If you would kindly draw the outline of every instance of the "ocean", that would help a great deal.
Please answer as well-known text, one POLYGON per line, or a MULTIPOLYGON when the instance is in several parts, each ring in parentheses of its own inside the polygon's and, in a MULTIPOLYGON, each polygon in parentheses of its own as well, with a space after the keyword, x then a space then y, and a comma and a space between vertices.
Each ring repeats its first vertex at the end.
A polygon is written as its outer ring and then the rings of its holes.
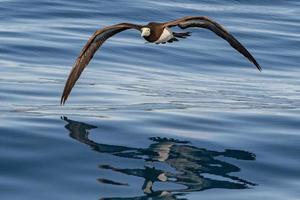
POLYGON ((295 200, 300 198, 300 67, 300 3, 296 0, 257 0, 249 1, 233 0, 229 1, 203 0, 170 1, 140 0, 101 1, 57 0, 1 0, 0 5, 0 193, 1 199, 19 200, 48 199, 197 199, 250 200, 254 199, 295 200), (97 29, 123 22, 146 24, 151 21, 163 22, 173 20, 184 16, 208 16, 223 25, 251 52, 263 69, 259 71, 225 41, 207 29, 191 28, 192 36, 170 44, 160 45, 146 43, 135 30, 125 31, 109 39, 96 54, 78 81, 65 105, 60 106, 60 99, 66 79, 75 60, 87 40, 97 29))

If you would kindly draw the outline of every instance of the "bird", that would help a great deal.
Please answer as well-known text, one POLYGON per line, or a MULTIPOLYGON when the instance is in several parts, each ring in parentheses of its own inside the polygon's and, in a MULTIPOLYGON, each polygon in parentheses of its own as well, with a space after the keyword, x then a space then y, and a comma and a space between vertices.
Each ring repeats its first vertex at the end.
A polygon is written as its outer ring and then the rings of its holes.
POLYGON ((141 25, 130 23, 121 23, 110 26, 105 27, 101 29, 95 31, 93 35, 89 39, 81 51, 74 64, 70 72, 67 80, 62 94, 60 104, 64 105, 69 96, 72 89, 79 78, 81 74, 88 64, 93 57, 95 53, 102 45, 106 40, 115 35, 125 30, 134 29, 140 32, 142 38, 144 38, 148 43, 161 44, 170 43, 178 41, 181 39, 191 36, 191 32, 176 32, 172 31, 172 27, 178 27, 183 30, 189 28, 197 27, 207 29, 213 32, 218 36, 225 40, 236 50, 251 62, 252 62, 260 72, 262 69, 256 60, 244 46, 228 31, 221 25, 207 16, 187 16, 175 20, 162 23, 154 22, 150 22, 146 25, 141 25))

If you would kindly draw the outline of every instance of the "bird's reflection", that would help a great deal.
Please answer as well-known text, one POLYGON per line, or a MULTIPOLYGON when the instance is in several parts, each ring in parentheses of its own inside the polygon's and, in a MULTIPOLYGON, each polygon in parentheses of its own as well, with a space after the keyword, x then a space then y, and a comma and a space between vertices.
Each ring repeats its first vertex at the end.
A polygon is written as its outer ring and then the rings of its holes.
MULTIPOLYGON (((241 160, 255 160, 255 155, 246 151, 236 150, 225 150, 221 152, 206 149, 193 146, 187 142, 169 138, 154 137, 149 139, 153 142, 149 147, 143 148, 134 148, 123 146, 105 144, 94 142, 88 138, 89 131, 98 127, 81 122, 74 121, 64 117, 61 118, 68 124, 64 127, 70 131, 70 136, 80 142, 90 146, 94 150, 99 152, 113 155, 118 157, 143 160, 146 164, 141 168, 120 168, 112 166, 108 164, 104 165, 99 165, 99 168, 132 176, 143 178, 144 182, 141 188, 143 193, 140 197, 122 198, 104 198, 107 199, 146 199, 151 198, 160 199, 183 199, 185 193, 205 190, 214 188, 231 189, 244 189, 256 185, 254 183, 230 174, 234 172, 240 171, 240 167, 223 160, 230 160, 223 157, 241 160), (159 190, 154 190, 153 186, 155 182, 173 183, 182 187, 159 190), (154 167, 154 163, 161 163, 166 164, 174 170, 154 167)), ((98 181, 103 184, 107 184, 127 186, 131 183, 123 183, 99 177, 98 181)))

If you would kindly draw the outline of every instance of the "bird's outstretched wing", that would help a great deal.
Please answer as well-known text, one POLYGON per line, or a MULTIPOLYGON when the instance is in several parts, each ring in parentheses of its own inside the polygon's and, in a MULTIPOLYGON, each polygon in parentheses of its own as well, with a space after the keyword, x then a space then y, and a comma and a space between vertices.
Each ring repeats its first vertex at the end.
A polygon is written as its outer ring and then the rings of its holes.
POLYGON ((110 26, 96 31, 89 39, 86 44, 83 48, 75 62, 66 82, 63 93, 61 97, 61 104, 64 104, 68 97, 73 87, 80 76, 85 67, 86 67, 94 55, 95 53, 99 48, 107 39, 120 32, 129 29, 133 29, 140 30, 141 26, 139 25, 126 23, 123 23, 111 26, 110 26))
POLYGON ((259 71, 261 71, 262 70, 260 66, 255 59, 243 45, 232 35, 222 26, 216 22, 205 16, 194 17, 192 16, 190 17, 184 17, 173 21, 167 22, 162 25, 165 27, 172 27, 177 26, 181 28, 182 29, 184 29, 192 27, 197 27, 209 29, 219 36, 225 40, 235 49, 243 55, 256 66, 259 71))

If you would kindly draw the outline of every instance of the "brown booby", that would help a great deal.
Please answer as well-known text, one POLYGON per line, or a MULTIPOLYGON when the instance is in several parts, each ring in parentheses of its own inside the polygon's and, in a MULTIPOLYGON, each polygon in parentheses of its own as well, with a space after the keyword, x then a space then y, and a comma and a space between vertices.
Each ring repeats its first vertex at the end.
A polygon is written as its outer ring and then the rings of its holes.
POLYGON ((171 43, 178 40, 178 38, 185 38, 190 36, 190 32, 183 32, 177 33, 172 31, 170 28, 177 26, 182 29, 193 27, 205 28, 211 30, 220 37, 227 41, 231 46, 244 56, 256 66, 259 71, 261 71, 261 67, 254 58, 244 46, 232 35, 222 26, 216 22, 209 18, 205 16, 191 16, 189 17, 184 17, 176 20, 163 23, 151 22, 146 25, 140 25, 128 23, 122 23, 110 26, 97 30, 89 39, 86 44, 81 51, 69 75, 66 83, 64 89, 61 99, 61 104, 64 104, 68 97, 73 87, 84 69, 88 64, 93 57, 95 53, 104 42, 109 38, 120 32, 130 29, 135 29, 141 32, 141 36, 148 42, 158 44, 171 43))

